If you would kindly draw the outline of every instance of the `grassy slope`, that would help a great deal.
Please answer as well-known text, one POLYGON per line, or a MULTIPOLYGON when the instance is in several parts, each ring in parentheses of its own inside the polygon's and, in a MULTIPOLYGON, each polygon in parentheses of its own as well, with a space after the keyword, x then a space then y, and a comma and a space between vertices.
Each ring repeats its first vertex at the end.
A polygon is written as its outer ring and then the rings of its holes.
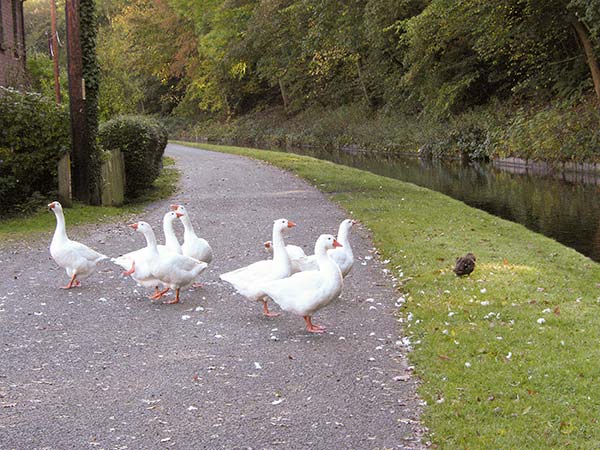
POLYGON ((202 144, 198 147, 257 158, 298 174, 340 203, 372 231, 374 240, 384 257, 390 259, 391 273, 400 279, 411 277, 401 288, 407 300, 400 313, 414 348, 410 358, 423 382, 419 392, 428 404, 423 419, 432 432, 431 438, 440 448, 499 449, 598 448, 600 444, 599 405, 600 378, 598 374, 600 331, 600 265, 552 240, 529 231, 522 226, 495 217, 438 193, 392 179, 298 155, 202 144), (469 278, 457 278, 451 271, 455 256, 471 251, 478 255, 476 271, 469 278))
MULTIPOLYGON (((116 216, 138 212, 146 203, 169 197, 176 189, 180 174, 173 166, 175 162, 172 158, 164 157, 164 168, 159 178, 155 181, 152 189, 122 207, 105 207, 89 206, 76 203, 67 211, 69 227, 90 223, 104 222, 112 219, 116 216)), ((33 232, 44 232, 55 228, 55 218, 53 214, 49 214, 46 208, 42 209, 31 216, 13 218, 0 221, 0 241, 6 239, 20 239, 33 232)))

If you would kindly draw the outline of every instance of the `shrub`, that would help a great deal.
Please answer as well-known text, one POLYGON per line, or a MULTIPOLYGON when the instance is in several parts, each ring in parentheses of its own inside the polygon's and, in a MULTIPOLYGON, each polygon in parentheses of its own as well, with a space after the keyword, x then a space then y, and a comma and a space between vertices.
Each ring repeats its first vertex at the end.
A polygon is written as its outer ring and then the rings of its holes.
POLYGON ((35 93, 23 93, 10 89, 0 87, 0 197, 4 206, 26 205, 31 198, 39 198, 57 190, 57 164, 62 154, 68 151, 70 144, 69 119, 67 110, 50 99, 35 93))
POLYGON ((126 177, 126 196, 131 197, 139 195, 142 191, 150 187, 159 174, 162 167, 162 157, 169 137, 166 128, 157 120, 143 116, 121 116, 101 124, 98 135, 100 144, 105 150, 120 149, 124 156, 126 177))
POLYGON ((495 134, 496 148, 496 155, 501 157, 514 156, 536 160, 544 160, 554 162, 583 162, 600 162, 600 156, 600 116, 594 98, 576 105, 549 105, 542 109, 524 110, 517 111, 507 127, 496 130, 495 134))

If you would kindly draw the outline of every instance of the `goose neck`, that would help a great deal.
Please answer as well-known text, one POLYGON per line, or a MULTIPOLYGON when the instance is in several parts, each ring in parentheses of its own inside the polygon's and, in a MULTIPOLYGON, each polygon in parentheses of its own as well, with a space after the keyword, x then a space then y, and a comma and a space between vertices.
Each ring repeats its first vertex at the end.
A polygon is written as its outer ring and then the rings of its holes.
POLYGON ((335 263, 328 254, 327 249, 323 246, 319 245, 315 245, 315 254, 318 266, 320 271, 322 271, 330 266, 335 263))
POLYGON ((55 213, 57 224, 56 222, 56 227, 54 235, 54 238, 59 239, 66 239, 67 237, 66 233, 65 220, 64 215, 62 211, 54 211, 55 213))
POLYGON ((143 233, 146 240, 147 246, 154 254, 154 252, 158 254, 157 243, 155 233, 151 230, 145 230, 143 233))
POLYGON ((173 224, 172 220, 165 219, 163 223, 163 229, 165 237, 165 246, 171 249, 175 249, 179 247, 179 243, 176 236, 174 232, 173 224))
POLYGON ((275 229, 273 230, 272 243, 273 251, 274 253, 285 252, 285 245, 281 230, 275 229))
POLYGON ((345 225, 340 225, 336 239, 344 246, 348 243, 349 231, 348 227, 344 226, 345 225))
POLYGON ((187 215, 184 215, 180 218, 184 227, 184 234, 192 235, 195 236, 195 232, 192 223, 190 219, 187 215))
POLYGON ((291 270, 291 261, 287 252, 285 249, 285 245, 281 230, 274 229, 272 238, 273 256, 273 260, 275 264, 284 264, 288 265, 291 270))

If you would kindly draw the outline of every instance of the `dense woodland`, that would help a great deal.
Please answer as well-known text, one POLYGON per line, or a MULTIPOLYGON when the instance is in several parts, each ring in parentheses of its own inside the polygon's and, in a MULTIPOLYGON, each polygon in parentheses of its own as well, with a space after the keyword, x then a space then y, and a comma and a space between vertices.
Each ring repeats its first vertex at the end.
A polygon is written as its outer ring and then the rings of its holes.
MULTIPOLYGON (((97 54, 101 66, 100 115, 105 120, 119 114, 142 113, 164 116, 177 133, 199 137, 225 138, 274 144, 359 145, 373 150, 416 151, 438 155, 461 153, 471 158, 511 155, 558 160, 596 160, 600 152, 600 69, 600 0, 591 0, 377 0, 317 1, 301 0, 97 0, 98 30, 97 54)), ((51 91, 51 66, 48 56, 49 8, 46 0, 31 0, 25 3, 29 64, 35 89, 51 91)), ((59 32, 64 41, 64 18, 61 14, 59 32)))

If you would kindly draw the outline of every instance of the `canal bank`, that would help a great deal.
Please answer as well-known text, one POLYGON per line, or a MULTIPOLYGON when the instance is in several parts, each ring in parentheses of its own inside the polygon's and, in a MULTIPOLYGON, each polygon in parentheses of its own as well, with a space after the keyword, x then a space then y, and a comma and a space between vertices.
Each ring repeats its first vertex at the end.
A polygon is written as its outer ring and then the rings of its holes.
POLYGON ((256 158, 293 172, 309 181, 338 202, 369 228, 383 258, 389 260, 388 273, 395 278, 404 301, 399 302, 398 317, 408 332, 405 344, 412 349, 409 358, 422 382, 420 393, 427 404, 423 418, 432 433, 430 438, 444 448, 555 448, 568 445, 579 448, 600 440, 600 431, 593 424, 600 410, 599 402, 590 394, 600 389, 596 364, 597 343, 600 339, 599 290, 600 266, 557 242, 435 192, 407 183, 352 168, 292 154, 200 144, 199 147, 256 158), (477 257, 476 270, 469 278, 458 278, 451 272, 455 257, 471 250, 477 257))

